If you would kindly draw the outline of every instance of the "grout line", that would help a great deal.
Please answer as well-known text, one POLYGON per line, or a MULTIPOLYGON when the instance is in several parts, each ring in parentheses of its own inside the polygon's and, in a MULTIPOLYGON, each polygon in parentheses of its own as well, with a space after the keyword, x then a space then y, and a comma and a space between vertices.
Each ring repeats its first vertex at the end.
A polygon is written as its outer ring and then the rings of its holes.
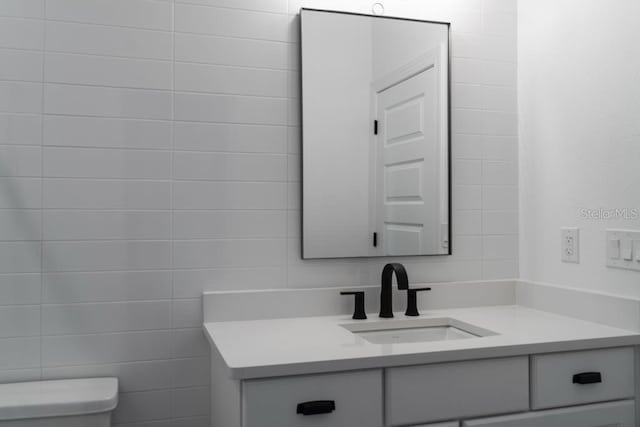
MULTIPOLYGON (((46 21, 43 19, 41 22, 43 34, 42 49, 41 53, 42 57, 42 69, 41 94, 41 105, 40 118, 41 136, 40 145, 41 149, 40 194, 40 289, 40 328, 39 332, 40 336, 40 379, 43 379, 43 334, 44 326, 43 311, 44 289, 44 207, 45 203, 44 186, 44 181, 43 177, 45 168, 44 143, 45 138, 44 125, 45 97, 45 89, 44 80, 45 82, 46 52, 47 30, 46 21)), ((46 18, 46 13, 47 1, 43 1, 43 17, 46 18)))
MULTIPOLYGON (((101 119, 117 121, 150 122, 172 123, 172 120, 167 118, 159 118, 161 119, 140 117, 122 116, 93 115, 81 114, 59 113, 46 113, 42 114, 46 117, 79 118, 96 119, 101 119)), ((247 122, 218 121, 204 120, 173 120, 173 122, 184 124, 196 124, 219 125, 242 126, 265 127, 276 127, 283 128, 296 126, 290 126, 285 123, 269 123, 247 122)), ((15 114, 34 115, 38 115, 38 113, 17 113, 0 111, 0 115, 11 115, 15 114)))
POLYGON ((77 25, 93 27, 108 28, 116 30, 130 30, 147 32, 161 34, 171 34, 171 30, 153 28, 149 28, 136 26, 127 25, 109 24, 76 20, 70 19, 64 19, 46 18, 42 20, 47 22, 77 25))
POLYGON ((225 38, 230 39, 262 42, 277 43, 287 45, 295 45, 299 42, 293 41, 279 39, 267 38, 251 37, 238 35, 234 35, 213 33, 192 32, 184 31, 176 31, 175 33, 179 35, 196 36, 225 38))
MULTIPOLYGON (((175 89, 176 77, 175 54, 175 0, 171 0, 171 45, 172 53, 171 55, 172 67, 171 71, 172 75, 171 82, 171 122, 170 126, 171 138, 170 172, 170 188, 169 192, 170 222, 169 226, 170 230, 170 259, 171 299, 170 305, 171 327, 173 332, 175 325, 174 311, 175 297, 175 257, 173 240, 174 238, 174 177, 175 155, 175 89)), ((175 390, 174 383, 174 374, 172 371, 171 378, 172 402, 170 416, 173 421, 175 418, 175 406, 173 392, 175 390)), ((175 360, 175 356, 172 351, 172 360, 175 360)), ((173 345, 173 333, 172 333, 172 347, 173 345)))
MULTIPOLYGON (((112 84, 105 84, 93 82, 89 83, 69 82, 54 80, 48 80, 43 83, 48 87, 55 86, 61 86, 74 88, 93 89, 109 89, 127 91, 133 91, 148 94, 171 94, 207 96, 211 98, 215 97, 220 98, 257 98, 265 100, 281 101, 295 99, 284 96, 257 94, 234 92, 227 92, 200 90, 186 90, 188 89, 177 90, 170 88, 131 86, 123 84, 118 85, 112 84)), ((4 80, 0 79, 0 83, 8 83, 39 84, 37 82, 22 80, 4 80)), ((175 85, 175 72, 174 70, 173 83, 175 85)), ((170 121, 170 119, 156 119, 159 120, 165 120, 170 121)), ((176 64, 172 64, 174 69, 176 64)))
MULTIPOLYGON (((68 211, 77 212, 93 212, 116 213, 141 212, 147 212, 151 213, 160 212, 165 213, 170 211, 170 209, 162 208, 154 209, 134 208, 130 209, 114 208, 80 208, 66 207, 62 208, 48 207, 42 208, 47 211, 60 212, 68 211)), ((176 212, 187 213, 228 212, 279 212, 298 211, 301 209, 289 209, 262 207, 250 208, 235 208, 222 207, 218 208, 196 208, 174 209, 176 212)), ((38 210, 41 208, 14 208, 10 209, 0 209, 0 211, 7 210, 38 210)))
POLYGON ((245 12, 250 12, 267 14, 276 15, 289 15, 289 3, 287 0, 287 9, 284 11, 280 11, 280 12, 268 10, 254 9, 243 7, 238 7, 215 5, 209 5, 201 3, 191 0, 176 0, 175 3, 189 7, 191 6, 208 8, 213 9, 221 9, 238 11, 245 12))
MULTIPOLYGON (((287 211, 285 214, 285 233, 286 239, 285 243, 284 266, 284 287, 289 288, 291 287, 289 275, 290 253, 289 231, 290 227, 289 221, 290 217, 288 210, 290 202, 289 197, 290 197, 289 184, 287 184, 285 199, 285 207, 287 211)), ((289 150, 291 134, 289 127, 289 109, 290 107, 287 103, 287 131, 285 135, 286 139, 286 152, 287 154, 285 167, 287 180, 289 179, 289 150)), ((287 53, 287 68, 291 70, 292 64, 290 64, 291 59, 291 55, 287 53)), ((286 91, 287 98, 290 96, 291 86, 287 80, 286 91)), ((289 10, 291 0, 286 0, 287 13, 289 10)))

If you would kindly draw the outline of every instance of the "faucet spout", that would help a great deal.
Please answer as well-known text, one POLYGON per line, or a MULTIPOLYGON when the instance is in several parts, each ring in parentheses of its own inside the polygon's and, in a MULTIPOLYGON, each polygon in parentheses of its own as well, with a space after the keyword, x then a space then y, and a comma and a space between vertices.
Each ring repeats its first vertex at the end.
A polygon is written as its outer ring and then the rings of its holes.
POLYGON ((393 313, 392 292, 392 279, 395 272, 397 284, 399 290, 407 290, 409 286, 408 283, 408 278, 406 270, 402 264, 398 263, 388 263, 383 269, 381 283, 380 306, 380 310, 379 317, 384 318, 390 318, 394 317, 393 313))

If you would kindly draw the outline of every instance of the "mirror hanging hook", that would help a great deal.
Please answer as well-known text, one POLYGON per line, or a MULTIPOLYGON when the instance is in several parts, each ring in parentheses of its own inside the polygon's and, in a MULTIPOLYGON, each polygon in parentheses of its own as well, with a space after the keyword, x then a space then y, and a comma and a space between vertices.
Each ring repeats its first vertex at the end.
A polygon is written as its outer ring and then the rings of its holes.
POLYGON ((380 2, 375 2, 377 3, 373 3, 372 8, 372 13, 375 15, 384 15, 384 11, 385 11, 384 5, 380 2))

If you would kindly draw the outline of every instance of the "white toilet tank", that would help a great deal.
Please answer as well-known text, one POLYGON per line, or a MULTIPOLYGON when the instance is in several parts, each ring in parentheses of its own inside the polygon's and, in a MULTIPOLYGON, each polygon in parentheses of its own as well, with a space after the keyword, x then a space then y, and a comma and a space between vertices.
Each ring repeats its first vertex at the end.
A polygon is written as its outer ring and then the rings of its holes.
POLYGON ((7 384, 0 384, 0 427, 111 427, 111 413, 118 404, 118 378, 90 378, 82 379, 42 381, 7 384))

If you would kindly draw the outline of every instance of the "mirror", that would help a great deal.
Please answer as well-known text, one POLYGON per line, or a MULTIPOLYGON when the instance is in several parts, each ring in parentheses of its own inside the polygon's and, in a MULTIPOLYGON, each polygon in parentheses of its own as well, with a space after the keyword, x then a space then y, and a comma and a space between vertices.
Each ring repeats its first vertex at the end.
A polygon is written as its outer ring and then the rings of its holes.
POLYGON ((309 9, 301 9, 303 199, 303 258, 324 258, 435 255, 450 255, 450 202, 449 24, 309 9))

